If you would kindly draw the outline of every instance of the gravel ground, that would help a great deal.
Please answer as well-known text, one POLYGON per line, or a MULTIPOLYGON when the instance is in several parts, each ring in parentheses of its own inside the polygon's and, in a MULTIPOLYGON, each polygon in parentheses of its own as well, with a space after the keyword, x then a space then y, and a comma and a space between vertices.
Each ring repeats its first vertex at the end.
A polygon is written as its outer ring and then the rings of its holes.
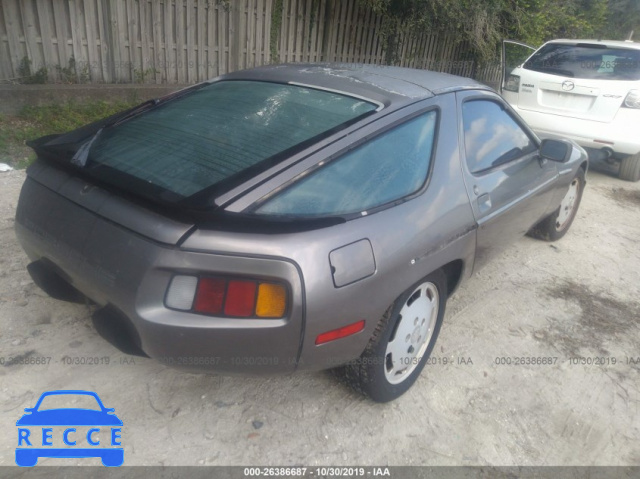
MULTIPOLYGON (((90 306, 64 303, 49 298, 33 284, 25 269, 28 261, 16 240, 13 229, 15 209, 24 171, 0 173, 0 358, 0 413, 5 434, 0 435, 0 465, 14 465, 15 423, 25 407, 32 407, 42 391, 57 389, 84 389, 97 391, 107 406, 114 408, 124 424, 125 465, 596 465, 640 465, 640 247, 640 183, 628 183, 597 173, 590 173, 583 203, 570 233, 554 245, 525 237, 468 281, 451 299, 433 358, 414 387, 400 399, 385 406, 369 402, 337 383, 326 373, 305 373, 269 378, 248 378, 185 374, 148 359, 125 356, 105 341, 92 329, 90 306), (98 365, 67 365, 71 359, 100 357, 98 365), (547 358, 552 364, 516 364, 520 358, 547 358), (27 364, 39 358, 51 358, 48 364, 27 364)), ((41 459, 41 464, 100 464, 99 460, 41 459)))

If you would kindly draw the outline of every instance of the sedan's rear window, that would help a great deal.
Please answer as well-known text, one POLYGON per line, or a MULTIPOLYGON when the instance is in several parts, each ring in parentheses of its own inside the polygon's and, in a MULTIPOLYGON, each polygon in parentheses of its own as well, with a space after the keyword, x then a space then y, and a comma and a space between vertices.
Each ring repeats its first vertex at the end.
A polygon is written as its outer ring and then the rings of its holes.
POLYGON ((611 48, 598 44, 579 44, 575 45, 551 43, 544 46, 533 55, 524 65, 525 69, 567 77, 587 79, 618 80, 640 80, 640 50, 624 48, 611 48))
POLYGON ((153 190, 168 191, 182 198, 191 196, 208 188, 262 167, 267 168, 285 153, 330 133, 375 110, 377 105, 351 96, 299 86, 253 81, 224 81, 211 84, 181 98, 167 103, 113 127, 107 128, 92 143, 87 167, 97 174, 106 167, 113 177, 113 172, 137 179, 141 185, 153 186, 153 190))

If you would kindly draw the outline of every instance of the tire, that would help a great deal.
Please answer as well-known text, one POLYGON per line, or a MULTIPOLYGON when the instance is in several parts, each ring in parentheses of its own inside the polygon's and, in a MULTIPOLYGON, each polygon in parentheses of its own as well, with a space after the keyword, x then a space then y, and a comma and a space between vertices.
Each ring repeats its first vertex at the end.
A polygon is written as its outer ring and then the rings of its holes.
POLYGON ((396 399, 407 391, 417 379, 428 360, 437 339, 444 315, 447 296, 447 278, 443 271, 438 270, 417 283, 400 296, 388 309, 380 320, 367 346, 359 359, 333 372, 354 389, 375 401, 383 403, 396 399))
POLYGON ((640 153, 630 156, 625 157, 621 162, 618 178, 629 181, 636 182, 640 180, 640 153))
POLYGON ((571 227, 579 208, 585 185, 585 172, 581 167, 572 181, 568 190, 559 207, 550 215, 532 228, 528 235, 546 241, 556 241, 563 237, 571 227))

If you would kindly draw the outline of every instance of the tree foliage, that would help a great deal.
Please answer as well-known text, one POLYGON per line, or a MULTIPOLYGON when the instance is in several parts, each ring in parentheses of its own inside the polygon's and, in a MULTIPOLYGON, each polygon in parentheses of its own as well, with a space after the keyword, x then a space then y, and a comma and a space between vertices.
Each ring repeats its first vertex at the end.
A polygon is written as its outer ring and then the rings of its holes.
POLYGON ((496 55, 501 39, 508 38, 537 46, 550 39, 557 38, 593 38, 626 39, 630 30, 635 30, 636 38, 640 38, 640 0, 361 0, 383 17, 383 35, 387 43, 387 61, 392 64, 396 59, 395 54, 400 31, 414 32, 427 30, 450 33, 460 41, 468 41, 479 60, 489 60, 496 55))
POLYGON ((608 5, 608 19, 607 24, 603 33, 603 37, 625 39, 630 31, 634 31, 634 37, 635 41, 640 41, 640 0, 609 0, 608 5))
POLYGON ((537 46, 552 38, 594 38, 600 36, 606 24, 608 17, 607 6, 608 0, 510 0, 508 6, 505 27, 510 37, 521 40, 532 45, 537 46))

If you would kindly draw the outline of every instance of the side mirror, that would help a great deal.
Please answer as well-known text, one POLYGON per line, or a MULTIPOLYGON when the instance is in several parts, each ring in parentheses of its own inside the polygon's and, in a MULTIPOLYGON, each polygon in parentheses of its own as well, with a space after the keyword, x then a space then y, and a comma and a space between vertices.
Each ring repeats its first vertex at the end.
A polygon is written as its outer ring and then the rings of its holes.
POLYGON ((24 411, 28 413, 29 413, 33 412, 35 408, 25 408, 24 411))
POLYGON ((539 152, 539 156, 542 158, 557 162, 566 162, 570 157, 572 148, 570 144, 563 141, 551 139, 546 139, 541 142, 539 152))

